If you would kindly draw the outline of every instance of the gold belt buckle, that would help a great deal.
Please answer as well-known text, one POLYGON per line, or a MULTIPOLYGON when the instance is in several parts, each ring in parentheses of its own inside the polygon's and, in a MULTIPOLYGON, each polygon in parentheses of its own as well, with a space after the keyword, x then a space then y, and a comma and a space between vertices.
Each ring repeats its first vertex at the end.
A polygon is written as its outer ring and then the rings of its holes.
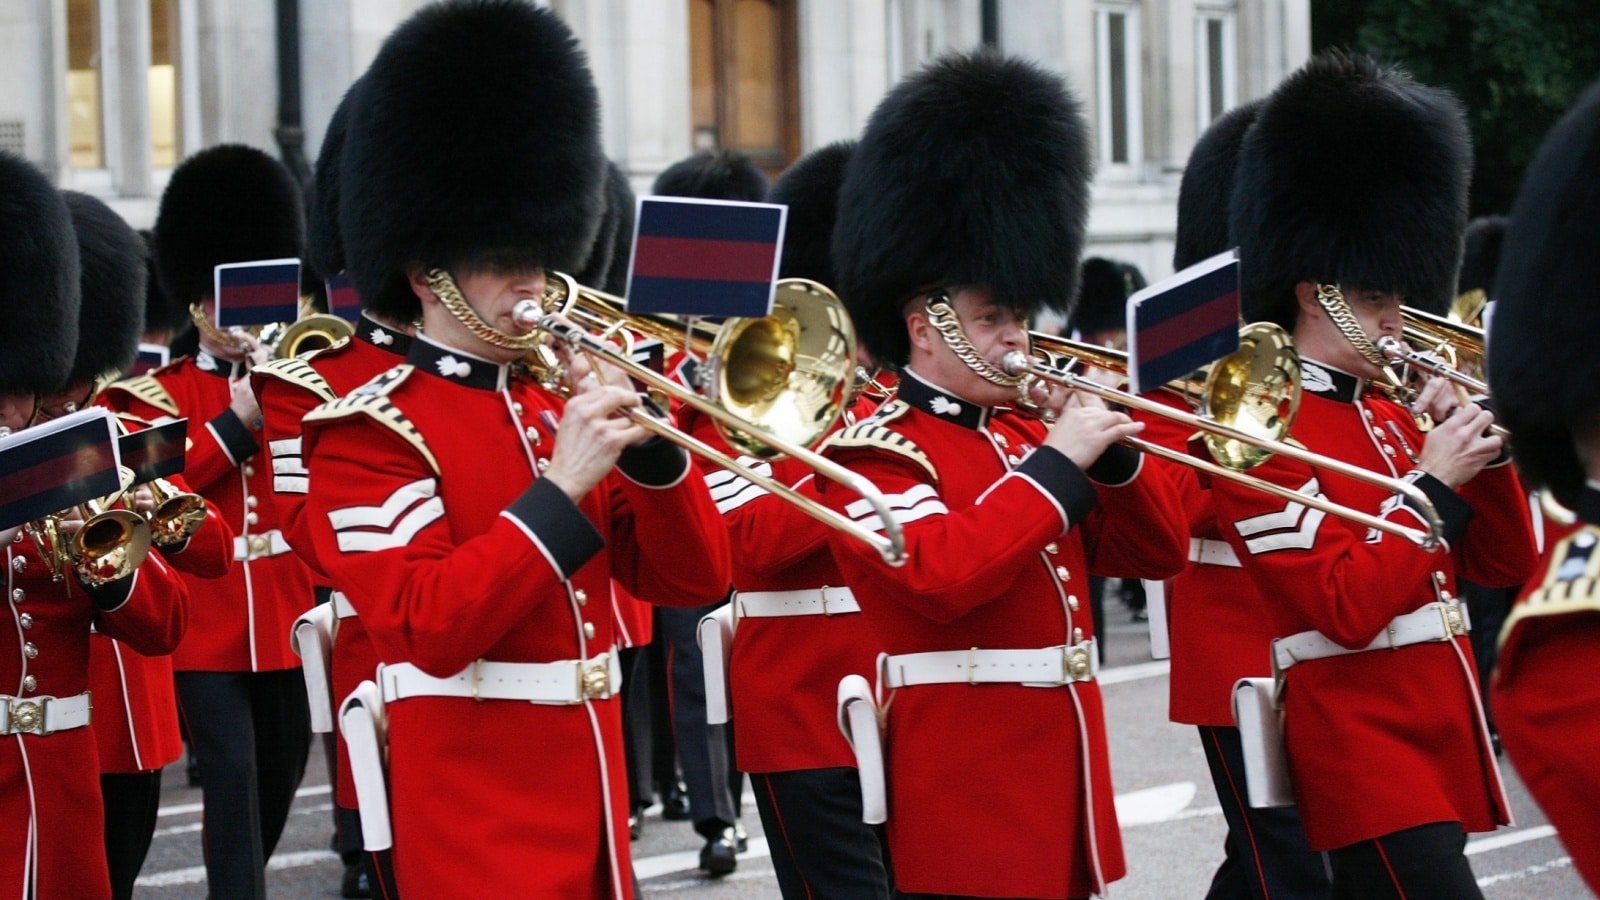
POLYGON ((1440 602, 1440 613, 1445 630, 1448 637, 1465 636, 1468 632, 1461 611, 1459 602, 1440 602))
POLYGON ((9 733, 30 733, 42 736, 49 733, 45 724, 47 699, 32 701, 12 699, 9 704, 9 733))
POLYGON ((605 699, 611 697, 611 686, 609 672, 610 654, 602 654, 591 663, 578 662, 580 681, 580 701, 594 699, 605 699))
POLYGON ((1086 682, 1092 679, 1092 662, 1089 655, 1089 650, 1080 644, 1064 646, 1064 663, 1069 682, 1086 682))
POLYGON ((271 541, 269 536, 263 535, 248 535, 247 539, 247 556, 252 560, 268 555, 271 549, 271 541))

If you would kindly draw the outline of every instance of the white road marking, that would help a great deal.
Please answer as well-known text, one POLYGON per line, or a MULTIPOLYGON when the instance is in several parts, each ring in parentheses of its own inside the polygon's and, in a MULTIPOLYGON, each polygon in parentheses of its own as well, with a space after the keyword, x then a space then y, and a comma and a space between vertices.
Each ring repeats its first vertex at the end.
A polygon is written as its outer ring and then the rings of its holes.
MULTIPOLYGON (((155 873, 139 877, 134 884, 139 887, 162 887, 201 883, 205 878, 204 865, 155 873)), ((307 866, 329 861, 337 862, 340 858, 329 850, 315 850, 276 854, 267 862, 266 870, 273 871, 307 866)))
POLYGON ((1468 843, 1464 852, 1468 856, 1526 842, 1555 836, 1556 832, 1552 826, 1544 825, 1510 831, 1472 840, 1468 843))
POLYGON ((1100 670, 1095 678, 1104 686, 1169 675, 1171 666, 1170 660, 1156 660, 1149 662, 1129 665, 1100 670))
MULTIPOLYGON (((187 803, 160 807, 157 814, 160 817, 191 814, 201 812, 203 808, 203 803, 187 803)), ((296 791, 296 798, 329 794, 333 791, 330 785, 323 784, 302 787, 296 791)))
POLYGON ((1477 885, 1481 888, 1536 875, 1552 870, 1570 867, 1572 863, 1570 856, 1562 856, 1546 863, 1530 866, 1520 870, 1483 877, 1477 880, 1477 885))
POLYGON ((1124 828, 1167 821, 1186 809, 1195 796, 1197 788, 1194 782, 1185 781, 1130 792, 1115 796, 1115 804, 1118 822, 1124 828))

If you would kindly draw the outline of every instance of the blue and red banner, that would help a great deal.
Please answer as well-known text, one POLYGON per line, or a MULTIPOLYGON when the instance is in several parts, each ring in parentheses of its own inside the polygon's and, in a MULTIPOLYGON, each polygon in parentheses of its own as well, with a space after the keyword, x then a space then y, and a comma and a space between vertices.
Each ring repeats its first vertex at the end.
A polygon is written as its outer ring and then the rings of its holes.
POLYGON ((88 500, 116 493, 120 488, 119 459, 114 420, 109 410, 97 407, 60 417, 24 430, 0 440, 0 529, 6 529, 69 509, 88 500))
POLYGON ((136 484, 146 483, 156 478, 167 478, 182 472, 185 468, 187 443, 187 418, 175 420, 120 436, 118 440, 121 465, 134 471, 136 484))
POLYGON ((293 258, 222 264, 215 267, 214 294, 216 305, 214 324, 220 328, 238 327, 295 321, 299 315, 300 260, 293 258))
POLYGON ((354 323, 359 319, 362 307, 352 278, 346 271, 324 281, 329 313, 354 323))
POLYGON ((138 346, 138 351, 132 367, 125 373, 123 377, 134 377, 146 374, 156 369, 166 365, 170 362, 170 349, 163 345, 141 342, 138 346))
POLYGON ((1130 361, 1130 390, 1138 394, 1185 376, 1237 349, 1240 323, 1240 266, 1235 252, 1230 250, 1194 265, 1133 294, 1128 300, 1127 321, 1130 361))
POLYGON ((629 312, 725 317, 762 317, 770 312, 787 212, 783 205, 656 197, 640 200, 626 300, 629 312))

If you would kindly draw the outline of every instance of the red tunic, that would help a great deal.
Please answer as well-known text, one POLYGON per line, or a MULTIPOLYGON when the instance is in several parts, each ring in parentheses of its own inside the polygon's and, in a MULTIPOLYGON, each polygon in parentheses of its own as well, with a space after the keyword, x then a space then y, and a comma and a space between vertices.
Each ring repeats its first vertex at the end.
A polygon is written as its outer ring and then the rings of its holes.
POLYGON ((113 409, 156 422, 187 416, 190 421, 185 477, 235 532, 235 564, 224 578, 206 580, 184 575, 195 601, 192 624, 172 659, 177 671, 257 672, 298 668, 298 659, 290 646, 289 630, 296 617, 312 604, 309 569, 289 550, 280 530, 285 522, 271 492, 273 474, 254 432, 229 410, 231 381, 245 377, 242 365, 225 362, 203 351, 142 376, 107 387, 99 402, 113 409))
POLYGON ((1531 793, 1558 831, 1577 869, 1591 890, 1600 892, 1600 681, 1595 674, 1600 658, 1600 524, 1600 492, 1590 486, 1581 497, 1578 523, 1550 536, 1544 567, 1518 602, 1505 626, 1493 687, 1492 705, 1503 744, 1531 793))
MULTIPOLYGON (((185 628, 188 602, 183 585, 154 550, 131 580, 96 589, 93 599, 71 575, 56 583, 31 539, 19 532, 17 539, 3 548, 8 623, 0 631, 0 693, 23 698, 76 696, 89 688, 90 627, 123 641, 140 652, 159 655, 175 648, 185 628)), ((21 732, 0 738, 0 842, 0 897, 96 898, 110 896, 109 877, 101 847, 104 839, 96 739, 89 726, 42 735, 21 732)))
MULTIPOLYGON (((521 663, 585 659, 610 650, 618 642, 609 594, 613 576, 631 593, 665 603, 702 606, 725 595, 730 581, 726 537, 710 498, 681 453, 665 443, 630 451, 629 470, 656 488, 614 472, 578 505, 537 475, 552 450, 560 400, 506 369, 418 338, 405 364, 305 419, 305 449, 316 475, 307 508, 319 558, 336 584, 345 586, 385 664, 407 662, 439 678, 454 675, 478 660, 521 663)), ((589 699, 568 706, 419 696, 388 706, 390 787, 399 889, 414 896, 626 897, 632 893, 619 698, 589 699)))
MULTIPOLYGON (((1484 724, 1469 637, 1302 662, 1286 671, 1285 736, 1295 794, 1310 847, 1326 851, 1430 822, 1459 821, 1468 831, 1486 831, 1508 821, 1509 812, 1484 724)), ((1344 648, 1362 647, 1380 635, 1393 618, 1455 595, 1457 575, 1490 587, 1521 583, 1535 563, 1531 526, 1519 483, 1509 464, 1489 468, 1454 493, 1429 475, 1415 479, 1446 520, 1450 547, 1427 553, 1414 544, 1227 481, 1213 483, 1213 495, 1225 534, 1247 573, 1269 597, 1275 638, 1315 629, 1344 648)), ((1306 392, 1291 434, 1311 450, 1385 475, 1406 476, 1424 442, 1411 414, 1392 402, 1365 394, 1362 381, 1308 360, 1304 362, 1306 392)), ((1335 502, 1413 527, 1422 520, 1383 490, 1276 456, 1251 473, 1302 493, 1320 493, 1335 502)))
MULTIPOLYGON (((1115 452, 1096 473, 1121 484, 1095 484, 1055 449, 1038 449, 1046 434, 1040 422, 1009 412, 977 408, 906 372, 896 399, 830 441, 827 452, 880 486, 903 524, 908 561, 892 569, 871 549, 838 533, 830 539, 833 553, 878 642, 887 653, 1043 648, 1079 642, 1094 635, 1086 603, 1088 574, 1165 579, 1183 567, 1187 537, 1176 497, 1164 474, 1115 452)), ((887 699, 888 834, 897 887, 904 891, 990 896, 1083 897, 1126 873, 1115 813, 1099 685, 1091 680, 1048 689, 1010 684, 908 686, 887 699)), ((859 498, 823 482, 821 494, 830 505, 869 523, 875 516, 852 506, 859 498)))

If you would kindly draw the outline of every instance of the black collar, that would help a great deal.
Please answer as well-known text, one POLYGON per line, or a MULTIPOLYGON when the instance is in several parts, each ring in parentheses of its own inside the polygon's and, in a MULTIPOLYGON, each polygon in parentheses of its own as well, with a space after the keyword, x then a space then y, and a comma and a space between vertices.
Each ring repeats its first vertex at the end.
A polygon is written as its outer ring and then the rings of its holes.
POLYGON ((1303 358, 1301 362, 1302 370, 1302 390, 1327 399, 1348 403, 1353 403, 1360 399, 1367 383, 1366 379, 1347 373, 1326 364, 1303 358))
POLYGON ((219 358, 202 349, 197 349, 193 357, 196 368, 203 372, 221 377, 233 379, 244 377, 246 370, 243 361, 230 361, 219 358))
POLYGON ((1600 484, 1591 481, 1586 483, 1580 495, 1576 513, 1581 520, 1592 525, 1600 525, 1600 484))
POLYGON ((355 337, 387 352, 404 357, 409 353, 413 340, 412 336, 372 319, 364 311, 354 325, 355 337))
POLYGON ((992 408, 979 406, 968 401, 963 400, 925 380, 908 368, 904 370, 897 389, 897 397, 912 406, 938 418, 974 430, 985 427, 993 412, 992 408))
POLYGON ((446 347, 433 341, 419 333, 412 342, 406 357, 407 362, 418 370, 457 384, 487 390, 502 390, 507 386, 509 366, 488 361, 457 349, 446 347))

